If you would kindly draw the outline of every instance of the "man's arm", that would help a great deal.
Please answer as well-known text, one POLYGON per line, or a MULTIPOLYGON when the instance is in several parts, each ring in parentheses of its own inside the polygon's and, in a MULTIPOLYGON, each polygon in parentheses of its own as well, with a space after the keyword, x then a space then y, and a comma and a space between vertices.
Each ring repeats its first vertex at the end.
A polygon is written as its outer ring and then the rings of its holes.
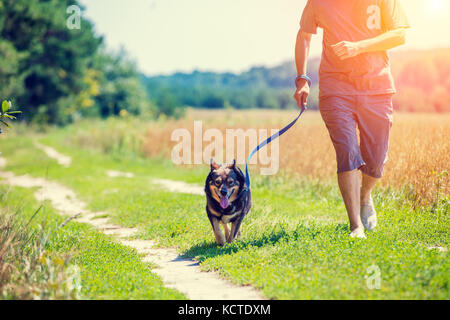
POLYGON ((343 41, 331 46, 336 55, 342 60, 350 58, 358 55, 364 53, 382 51, 386 51, 393 48, 404 44, 406 40, 406 32, 405 28, 400 28, 391 30, 373 38, 368 39, 356 42, 343 41))
MULTIPOLYGON (((295 52, 295 59, 297 70, 297 75, 306 75, 307 69, 307 61, 309 54, 311 38, 312 34, 299 30, 296 41, 295 52)), ((293 98, 297 101, 298 106, 301 108, 307 104, 307 100, 309 93, 309 85, 305 79, 299 79, 297 83, 297 87, 293 98)))

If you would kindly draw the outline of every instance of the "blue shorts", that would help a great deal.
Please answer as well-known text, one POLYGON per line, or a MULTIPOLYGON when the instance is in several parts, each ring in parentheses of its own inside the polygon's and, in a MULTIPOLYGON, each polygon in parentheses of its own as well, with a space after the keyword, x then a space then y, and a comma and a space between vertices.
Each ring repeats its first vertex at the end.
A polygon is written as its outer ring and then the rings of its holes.
POLYGON ((380 95, 344 96, 331 96, 321 95, 319 98, 319 106, 320 112, 328 130, 336 152, 337 168, 338 173, 359 169, 366 175, 376 178, 381 178, 384 166, 387 160, 387 155, 389 144, 389 135, 393 120, 392 94, 384 94, 380 95), (357 128, 359 129, 360 143, 358 141, 357 128))

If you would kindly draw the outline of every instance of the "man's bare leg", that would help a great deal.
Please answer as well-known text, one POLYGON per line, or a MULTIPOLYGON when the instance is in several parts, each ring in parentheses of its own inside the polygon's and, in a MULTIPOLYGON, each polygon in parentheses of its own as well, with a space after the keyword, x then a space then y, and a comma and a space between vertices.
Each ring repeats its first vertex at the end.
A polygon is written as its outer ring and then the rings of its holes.
POLYGON ((371 193, 376 184, 380 179, 376 178, 374 178, 363 173, 362 174, 362 181, 361 192, 360 197, 361 205, 369 205, 371 202, 371 193))
POLYGON ((338 174, 338 182, 339 186, 345 205, 348 215, 350 223, 350 230, 353 231, 359 228, 363 227, 360 214, 361 207, 360 204, 361 180, 360 179, 358 170, 352 170, 354 171, 343 172, 338 174))
POLYGON ((360 198, 361 208, 361 220, 366 230, 371 231, 376 227, 377 223, 377 214, 372 200, 371 193, 374 187, 379 179, 368 176, 363 173, 362 176, 362 182, 360 198))

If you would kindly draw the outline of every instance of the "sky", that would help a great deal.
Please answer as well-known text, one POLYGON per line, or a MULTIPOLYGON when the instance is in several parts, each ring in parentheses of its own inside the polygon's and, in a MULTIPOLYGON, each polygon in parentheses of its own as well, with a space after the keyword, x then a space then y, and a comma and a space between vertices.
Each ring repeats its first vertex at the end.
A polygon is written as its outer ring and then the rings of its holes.
MULTIPOLYGON (((83 15, 94 23, 97 34, 104 36, 107 48, 113 51, 123 47, 136 62, 140 71, 148 75, 165 74, 176 72, 190 72, 194 70, 238 73, 257 65, 273 66, 294 59, 295 41, 299 26, 299 21, 307 0, 140 0, 79 0, 85 8, 83 15)), ((440 47, 450 47, 450 0, 401 0, 412 27, 407 33, 407 45, 399 49, 426 49, 440 47)), ((311 56, 321 54, 321 32, 312 41, 311 56)))

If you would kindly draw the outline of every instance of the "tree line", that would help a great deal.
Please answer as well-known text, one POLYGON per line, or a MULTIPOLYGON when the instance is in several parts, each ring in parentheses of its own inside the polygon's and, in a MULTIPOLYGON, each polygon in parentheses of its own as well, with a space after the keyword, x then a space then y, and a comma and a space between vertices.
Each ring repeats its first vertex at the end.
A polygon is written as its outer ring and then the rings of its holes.
MULTIPOLYGON (((169 111, 181 105, 214 109, 232 107, 238 109, 254 108, 271 109, 281 109, 296 108, 295 102, 292 98, 296 73, 294 60, 272 68, 256 67, 240 74, 203 72, 181 73, 165 76, 141 77, 149 95, 158 106, 164 106, 169 111)), ((397 111, 412 112, 450 112, 450 48, 416 51, 396 51, 391 54, 392 71, 394 76, 398 93, 394 97, 394 107, 397 111)), ((313 58, 308 61, 308 73, 313 81, 313 85, 308 103, 308 109, 318 110, 318 75, 320 63, 320 58, 313 58)))
MULTIPOLYGON (((263 66, 255 67, 241 74, 225 73, 203 72, 195 71, 191 73, 177 73, 167 76, 158 76, 148 77, 142 74, 142 80, 149 95, 157 106, 165 108, 170 114, 170 110, 175 110, 179 106, 187 106, 214 109, 230 108, 241 109, 255 108, 270 109, 284 109, 295 108, 295 102, 292 98, 296 72, 294 62, 288 62, 272 68, 268 68, 263 66)), ((320 59, 314 58, 309 63, 309 68, 314 82, 317 83, 318 77, 317 72, 320 59)), ((312 93, 310 108, 317 109, 317 102, 312 93)), ((314 94, 318 88, 313 88, 314 94)))

